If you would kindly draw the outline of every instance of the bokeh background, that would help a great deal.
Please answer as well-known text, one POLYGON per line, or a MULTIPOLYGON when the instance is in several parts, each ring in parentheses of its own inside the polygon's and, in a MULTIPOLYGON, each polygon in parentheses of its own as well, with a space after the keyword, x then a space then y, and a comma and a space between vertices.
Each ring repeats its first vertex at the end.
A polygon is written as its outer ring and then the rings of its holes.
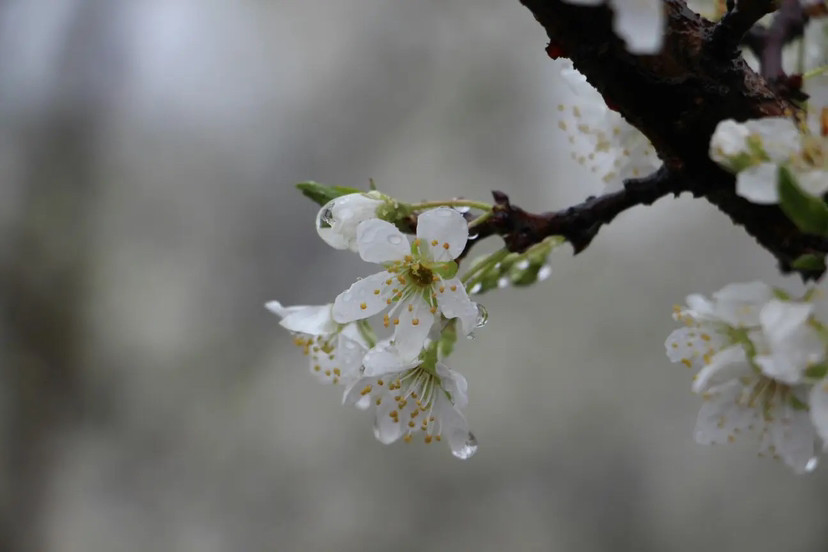
POLYGON ((466 413, 481 445, 475 458, 459 462, 445 446, 375 442, 369 414, 340 406, 338 390, 318 385, 307 373, 306 361, 262 303, 275 298, 287 304, 326 302, 371 268, 351 253, 329 250, 313 230, 316 208, 292 187, 303 179, 363 188, 372 177, 383 191, 407 201, 463 196, 485 201, 493 188, 507 192, 515 203, 536 211, 565 207, 601 190, 601 182, 572 162, 556 118, 556 105, 566 100, 556 66, 544 55, 545 33, 518 1, 264 0, 5 0, 0 6, 0 551, 274 551, 474 550, 649 551, 746 550, 824 551, 828 545, 828 465, 799 478, 778 462, 757 459, 754 442, 705 449, 691 439, 699 399, 690 393, 690 372, 666 360, 662 342, 674 326, 670 309, 690 292, 711 293, 729 282, 760 279, 798 289, 800 283, 779 277, 771 257, 706 202, 674 197, 624 213, 577 258, 565 247, 552 256, 552 277, 529 289, 508 289, 482 297, 491 319, 474 340, 461 343, 451 363, 469 379, 471 402, 466 413))

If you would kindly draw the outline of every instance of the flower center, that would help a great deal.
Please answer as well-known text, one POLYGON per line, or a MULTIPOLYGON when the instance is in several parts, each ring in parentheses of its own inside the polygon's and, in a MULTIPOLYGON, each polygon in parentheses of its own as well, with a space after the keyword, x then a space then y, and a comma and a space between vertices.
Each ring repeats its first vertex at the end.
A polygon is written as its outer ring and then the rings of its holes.
POLYGON ((430 286, 433 282, 433 271, 422 263, 417 262, 409 266, 408 272, 413 281, 420 286, 430 286))

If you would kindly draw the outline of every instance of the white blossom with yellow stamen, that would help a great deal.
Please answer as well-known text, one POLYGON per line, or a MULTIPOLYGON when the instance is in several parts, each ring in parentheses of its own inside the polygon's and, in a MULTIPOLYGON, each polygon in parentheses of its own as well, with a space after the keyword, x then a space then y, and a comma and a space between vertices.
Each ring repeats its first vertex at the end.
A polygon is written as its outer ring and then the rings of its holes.
POLYGON ((600 177, 607 192, 621 190, 624 179, 642 177, 651 173, 660 166, 660 161, 650 141, 636 128, 631 125, 618 113, 610 109, 599 92, 588 83, 585 76, 573 68, 572 61, 564 60, 561 75, 574 94, 571 107, 560 103, 558 127, 566 133, 572 150, 571 155, 574 160, 600 177))
POLYGON ((454 261, 464 249, 468 238, 468 226, 462 215, 454 209, 441 207, 423 212, 418 219, 416 239, 412 242, 392 224, 378 219, 364 221, 357 227, 357 243, 360 256, 366 261, 382 264, 385 270, 358 281, 336 298, 332 312, 334 321, 345 323, 367 318, 388 309, 384 319, 384 327, 393 327, 393 343, 403 358, 415 358, 422 348, 438 312, 447 318, 459 318, 462 335, 468 335, 474 329, 477 317, 477 305, 470 300, 460 279, 455 277, 457 266, 454 261))
POLYGON ((815 466, 814 451, 815 432, 809 416, 807 370, 825 359, 825 346, 812 324, 814 306, 809 302, 778 299, 772 288, 760 282, 732 284, 713 294, 712 301, 698 294, 687 297, 687 309, 677 308, 674 317, 686 326, 672 332, 665 343, 669 359, 700 370, 694 378, 693 390, 705 398, 696 425, 695 438, 701 445, 734 442, 741 433, 758 432, 760 451, 780 458, 796 472, 808 471, 815 466))
POLYGON ((294 333, 294 343, 301 348, 310 361, 310 371, 321 383, 336 384, 348 384, 359 378, 363 358, 368 350, 368 346, 355 324, 337 324, 331 316, 332 305, 310 306, 296 306, 286 307, 276 300, 266 303, 266 308, 281 317, 280 325, 294 333))
POLYGON ((372 349, 365 357, 363 377, 348 386, 343 397, 343 403, 374 409, 374 436, 382 443, 389 444, 401 439, 409 443, 417 434, 421 434, 425 443, 446 440, 453 454, 458 458, 467 459, 477 451, 477 440, 469 430, 467 421, 461 411, 468 404, 467 383, 464 377, 435 359, 430 363, 419 358, 405 362, 395 348, 387 342, 372 349))

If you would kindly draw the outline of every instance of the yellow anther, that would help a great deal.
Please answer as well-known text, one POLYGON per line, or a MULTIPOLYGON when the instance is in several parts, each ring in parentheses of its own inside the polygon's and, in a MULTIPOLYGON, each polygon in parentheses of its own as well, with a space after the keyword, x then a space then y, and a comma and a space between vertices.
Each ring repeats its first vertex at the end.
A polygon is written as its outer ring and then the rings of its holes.
POLYGON ((414 243, 415 246, 419 246, 421 244, 421 240, 420 238, 416 238, 413 243, 414 243))
POLYGON ((414 391, 411 392, 411 397, 415 399, 418 398, 418 394, 414 391))
POLYGON ((431 243, 432 246, 437 246, 439 242, 435 239, 436 240, 432 240, 431 243))
POLYGON ((430 312, 433 314, 435 314, 437 310, 437 308, 438 307, 434 306, 430 308, 430 312))
POLYGON ((380 397, 378 397, 375 402, 375 403, 377 406, 381 405, 382 401, 382 398, 380 397))
POLYGON ((412 439, 412 435, 410 434, 408 434, 404 436, 403 439, 406 443, 410 443, 412 439))
POLYGON ((433 274, 432 279, 433 282, 436 282, 440 280, 439 276, 437 274, 433 274))
POLYGON ((404 260, 409 263, 413 262, 413 257, 410 255, 405 255, 404 260))
POLYGON ((446 250, 448 250, 450 247, 449 243, 445 242, 443 244, 443 248, 446 250))
POLYGON ((431 435, 426 435, 424 439, 424 441, 426 444, 430 444, 431 443, 433 439, 431 435))
POLYGON ((324 373, 326 376, 330 376, 331 375, 331 371, 329 370, 325 370, 324 373))
POLYGON ((371 384, 367 385, 366 386, 360 393, 363 396, 371 392, 372 388, 371 384))
POLYGON ((678 343, 674 342, 671 345, 672 348, 677 348, 679 347, 678 343))
POLYGON ((413 420, 408 422, 408 426, 412 428, 416 427, 416 425, 414 421, 413 420))
POLYGON ((334 377, 332 380, 333 385, 334 384, 338 384, 339 383, 339 379, 338 377, 334 377))
POLYGON ((567 126, 565 122, 563 121, 559 121, 558 125, 560 129, 565 131, 567 130, 567 126))
POLYGON ((399 320, 400 319, 396 318, 393 321, 394 326, 399 324, 399 320))
POLYGON ((419 413, 419 410, 415 410, 411 412, 410 416, 412 419, 416 418, 419 413))
POLYGON ((335 368, 334 367, 333 372, 336 376, 341 376, 341 372, 339 368, 335 368))
POLYGON ((318 372, 319 371, 321 370, 321 366, 317 364, 317 365, 314 366, 314 370, 318 372))
POLYGON ((360 307, 362 310, 366 310, 367 308, 367 304, 364 302, 360 304, 360 307))
POLYGON ((453 292, 457 290, 457 286, 456 285, 452 285, 451 287, 450 285, 450 290, 453 292))
POLYGON ((407 401, 406 399, 402 399, 404 400, 399 401, 398 406, 401 410, 403 408, 407 405, 407 401))
POLYGON ((374 292, 375 295, 379 295, 380 294, 380 290, 379 289, 375 289, 374 292))
POLYGON ((702 340, 706 341, 710 341, 711 340, 711 336, 705 333, 702 333, 700 336, 702 340))
POLYGON ((415 326, 419 325, 419 321, 420 322, 418 318, 413 318, 411 322, 413 326, 415 326))
POLYGON ((391 285, 393 281, 394 280, 390 278, 386 280, 386 284, 389 285, 391 285))
POLYGON ((728 434, 727 440, 728 438, 728 442, 732 443, 735 442, 735 435, 731 435, 733 434, 729 435, 728 434))
POLYGON ((391 305, 392 303, 392 298, 387 298, 386 301, 387 305, 391 305))
POLYGON ((377 383, 379 386, 383 386, 384 385, 384 381, 382 379, 378 379, 377 382, 377 383))
POLYGON ((429 419, 429 421, 433 422, 434 420, 435 422, 435 417, 433 416, 432 415, 429 419))
POLYGON ((405 285, 407 281, 406 280, 404 276, 401 275, 397 277, 397 281, 398 280, 400 284, 405 285))
POLYGON ((690 359, 686 358, 682 359, 681 358, 681 363, 685 365, 686 367, 691 368, 692 366, 692 362, 690 359))
POLYGON ((440 286, 439 288, 439 292, 442 293, 444 293, 445 289, 445 286, 440 286))
POLYGON ((439 435, 435 435, 434 437, 438 442, 441 441, 441 435, 437 434, 439 435))
POLYGON ((413 310, 413 304, 409 303, 407 307, 408 308, 408 312, 412 312, 413 310))

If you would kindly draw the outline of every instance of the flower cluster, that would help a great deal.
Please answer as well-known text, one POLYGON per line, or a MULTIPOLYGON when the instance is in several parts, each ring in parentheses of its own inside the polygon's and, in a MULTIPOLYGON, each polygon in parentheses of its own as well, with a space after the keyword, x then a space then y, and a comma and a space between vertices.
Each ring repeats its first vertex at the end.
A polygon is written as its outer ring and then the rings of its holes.
POLYGON ((385 207, 396 203, 376 192, 343 195, 335 198, 321 208, 317 217, 317 231, 322 239, 335 248, 355 250, 364 261, 381 265, 381 271, 357 281, 328 305, 283 307, 277 300, 265 305, 281 318, 281 325, 294 333, 294 341, 310 359, 310 372, 322 382, 344 386, 343 403, 374 411, 374 436, 385 444, 401 439, 409 442, 419 433, 425 443, 445 440, 455 456, 465 459, 477 452, 477 442, 462 412, 468 402, 466 379, 444 363, 445 352, 451 348, 447 342, 459 335, 467 336, 478 326, 479 306, 469 299, 464 281, 457 277, 458 267, 456 260, 465 249, 469 236, 468 222, 459 210, 445 206, 422 210, 417 218, 416 237, 411 238, 382 216, 391 212, 385 207), (370 320, 373 316, 381 317, 382 330, 389 335, 378 341, 370 320))
POLYGON ((674 318, 685 326, 672 332, 666 342, 667 356, 697 371, 691 388, 705 399, 696 424, 695 437, 698 443, 709 444, 733 442, 745 433, 758 436, 760 453, 780 458, 797 473, 813 470, 816 466, 815 443, 817 436, 828 445, 828 382, 826 378, 828 349, 825 303, 814 289, 799 300, 759 282, 728 285, 708 299, 700 295, 687 296, 687 307, 675 307, 674 318))

